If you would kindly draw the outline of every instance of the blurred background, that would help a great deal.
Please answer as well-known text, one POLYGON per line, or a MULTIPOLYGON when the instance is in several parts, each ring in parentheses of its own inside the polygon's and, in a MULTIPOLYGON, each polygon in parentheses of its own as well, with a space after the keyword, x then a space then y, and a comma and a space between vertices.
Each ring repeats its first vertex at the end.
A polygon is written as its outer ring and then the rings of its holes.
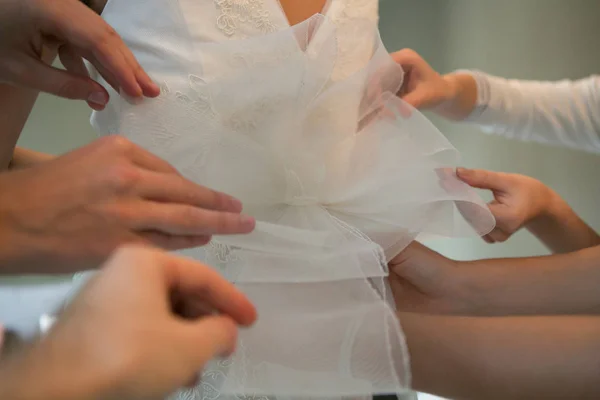
MULTIPOLYGON (((600 53, 598 49, 600 0, 381 0, 381 33, 388 50, 393 51, 407 47, 415 49, 441 73, 461 68, 473 68, 504 77, 543 80, 573 79, 600 73, 600 53)), ((486 135, 466 124, 452 124, 432 118, 438 127, 462 153, 464 166, 525 174, 539 179, 557 191, 593 228, 600 229, 600 184, 598 176, 600 171, 600 157, 580 152, 512 141, 486 135)), ((43 95, 39 100, 21 138, 19 145, 37 150, 58 154, 85 144, 94 139, 95 135, 88 123, 89 110, 85 104, 58 99, 43 95)), ((520 232, 505 244, 487 245, 481 240, 436 240, 429 245, 448 256, 459 259, 539 255, 547 252, 528 232, 520 232)), ((46 277, 4 281, 3 288, 38 287, 49 282, 46 277)), ((48 305, 55 301, 56 294, 48 294, 48 305)))

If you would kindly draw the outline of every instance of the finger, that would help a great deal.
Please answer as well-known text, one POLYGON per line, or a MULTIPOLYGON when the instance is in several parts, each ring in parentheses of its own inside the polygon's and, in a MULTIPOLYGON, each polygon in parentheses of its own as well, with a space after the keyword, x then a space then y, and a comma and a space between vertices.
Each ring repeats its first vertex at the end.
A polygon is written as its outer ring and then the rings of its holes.
POLYGON ((196 376, 193 378, 183 386, 186 388, 191 389, 199 385, 201 381, 201 380, 200 376, 196 376))
POLYGON ((236 347, 238 333, 238 329, 234 321, 230 318, 226 316, 212 316, 205 317, 189 325, 185 331, 185 341, 190 344, 188 350, 194 369, 199 370, 203 368, 207 363, 216 358, 226 357, 232 354, 236 347))
POLYGON ((118 80, 116 78, 111 72, 102 66, 98 63, 94 64, 90 63, 92 66, 97 72, 113 89, 116 93, 121 94, 121 91, 118 80))
POLYGON ((232 284, 223 278, 216 270, 195 261, 163 254, 163 272, 167 275, 166 283, 170 291, 176 293, 178 298, 184 302, 201 299, 216 310, 228 316, 241 325, 250 325, 256 320, 256 310, 247 297, 232 284))
POLYGON ((486 243, 491 244, 495 243, 495 240, 488 234, 483 236, 482 237, 482 238, 486 243))
POLYGON ((187 205, 171 204, 145 201, 135 203, 121 209, 117 218, 129 225, 133 229, 139 231, 156 231, 166 234, 178 236, 199 236, 221 234, 246 234, 252 232, 256 226, 254 218, 242 214, 220 211, 208 210, 187 205))
POLYGON ((123 55, 131 53, 120 37, 103 19, 80 2, 68 2, 70 3, 48 8, 47 18, 41 19, 39 28, 46 34, 56 38, 77 48, 81 54, 98 68, 100 64, 112 73, 116 78, 119 84, 127 94, 133 97, 140 97, 143 92, 137 80, 134 72, 123 55))
POLYGON ((407 103, 411 106, 418 110, 428 108, 428 100, 427 93, 423 90, 417 89, 401 97, 401 99, 407 103))
POLYGON ((210 235, 191 236, 173 235, 166 234, 159 232, 141 232, 140 235, 147 243, 165 250, 172 251, 204 246, 209 243, 212 238, 210 235))
POLYGON ((477 188, 495 191, 499 190, 504 191, 510 188, 510 183, 508 178, 505 174, 491 171, 461 168, 457 168, 456 173, 459 178, 460 179, 471 186, 477 188))
POLYGON ((192 320, 216 314, 216 310, 205 301, 200 299, 196 299, 190 298, 193 296, 188 296, 188 298, 181 300, 177 309, 177 314, 186 319, 192 320))
MULTIPOLYGON (((61 62, 66 69, 68 71, 79 76, 85 77, 89 78, 89 74, 87 69, 81 57, 69 46, 61 46, 59 49, 59 57, 61 62)), ((87 102, 90 107, 97 111, 101 111, 106 107, 102 105, 104 102, 102 96, 99 99, 99 105, 97 102, 93 102, 88 99, 87 102)))
POLYGON ((160 87, 155 83, 153 81, 139 63, 132 53, 126 47, 127 51, 123 56, 126 60, 134 72, 136 79, 142 90, 144 95, 148 97, 157 97, 160 93, 160 87))
POLYGON ((426 63, 418 53, 411 49, 405 48, 391 54, 392 58, 396 63, 401 65, 405 71, 412 68, 416 68, 421 67, 426 63))
POLYGON ((493 215, 496 220, 498 228, 504 229, 504 225, 512 219, 511 212, 510 208, 503 204, 492 201, 492 202, 488 203, 488 208, 493 215))
POLYGON ((103 68, 110 73, 115 80, 118 87, 122 89, 126 94, 134 98, 141 97, 144 93, 133 70, 128 64, 122 53, 116 49, 120 46, 121 39, 116 37, 116 32, 109 41, 114 45, 103 43, 96 45, 93 51, 93 56, 87 58, 100 72, 103 68))
POLYGON ((152 201, 185 204, 191 205, 207 209, 237 213, 242 212, 242 203, 238 200, 230 196, 196 184, 178 175, 157 173, 156 172, 142 171, 136 189, 136 193, 141 197, 152 201))
POLYGON ((175 174, 179 175, 179 171, 166 161, 141 147, 136 145, 133 145, 130 150, 130 154, 132 162, 140 167, 147 169, 151 171, 164 173, 171 174, 175 174))
POLYGON ((76 53, 74 49, 67 45, 60 47, 58 51, 59 56, 60 60, 63 65, 69 72, 85 77, 89 77, 88 71, 81 57, 76 53))
POLYGON ((84 100, 92 103, 100 107, 104 107, 108 101, 108 93, 102 86, 88 77, 76 74, 50 66, 38 60, 31 58, 23 60, 23 71, 15 80, 17 84, 61 97, 71 99, 84 100))
POLYGON ((499 229, 494 229, 496 230, 492 231, 489 235, 491 239, 495 242, 500 243, 505 242, 510 236, 510 235, 499 229))

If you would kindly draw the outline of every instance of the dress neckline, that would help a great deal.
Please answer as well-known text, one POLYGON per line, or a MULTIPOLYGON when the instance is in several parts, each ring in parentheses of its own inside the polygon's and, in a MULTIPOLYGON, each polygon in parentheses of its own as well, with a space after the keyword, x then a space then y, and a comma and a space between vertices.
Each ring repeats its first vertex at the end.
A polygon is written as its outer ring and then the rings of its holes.
MULTIPOLYGON (((293 25, 291 24, 287 15, 280 1, 281 0, 270 0, 275 2, 277 11, 280 15, 281 19, 285 24, 284 28, 289 28, 298 25, 304 22, 301 22, 298 24, 293 25)), ((331 9, 331 5, 335 0, 326 0, 326 1, 321 11, 314 15, 321 15, 328 16, 331 9)))

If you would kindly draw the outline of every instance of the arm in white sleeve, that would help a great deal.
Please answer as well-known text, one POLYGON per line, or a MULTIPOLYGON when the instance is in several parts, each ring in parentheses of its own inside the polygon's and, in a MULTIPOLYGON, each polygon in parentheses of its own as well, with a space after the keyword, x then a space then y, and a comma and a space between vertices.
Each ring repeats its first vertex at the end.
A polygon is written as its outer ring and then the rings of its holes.
POLYGON ((510 80, 493 76, 477 71, 468 71, 476 81, 478 98, 474 112, 465 120, 480 126, 483 131, 510 138, 562 146, 591 152, 600 153, 600 74, 576 81, 567 80, 552 82, 510 80))

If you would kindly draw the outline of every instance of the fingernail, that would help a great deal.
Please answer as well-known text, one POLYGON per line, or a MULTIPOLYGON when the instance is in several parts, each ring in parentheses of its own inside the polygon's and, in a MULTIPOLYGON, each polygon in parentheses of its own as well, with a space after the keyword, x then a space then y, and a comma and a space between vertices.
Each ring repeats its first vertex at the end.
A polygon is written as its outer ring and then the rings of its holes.
POLYGON ((101 106, 105 106, 109 100, 104 92, 94 92, 88 96, 87 101, 101 106))
POLYGON ((240 218, 240 222, 242 226, 243 229, 251 231, 255 228, 256 222, 254 218, 246 215, 241 215, 240 218))

